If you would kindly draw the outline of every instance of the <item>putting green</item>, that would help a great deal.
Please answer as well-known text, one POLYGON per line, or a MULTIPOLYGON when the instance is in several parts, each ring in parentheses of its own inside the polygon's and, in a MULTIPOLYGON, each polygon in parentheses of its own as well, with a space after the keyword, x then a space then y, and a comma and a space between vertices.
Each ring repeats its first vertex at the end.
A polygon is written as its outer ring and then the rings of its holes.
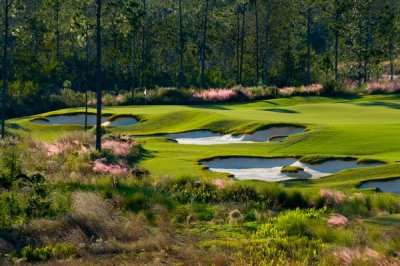
MULTIPOLYGON (((400 175, 400 164, 393 163, 400 160, 400 95, 376 95, 362 97, 342 98, 314 97, 298 97, 242 103, 193 106, 147 106, 107 107, 103 108, 103 114, 132 114, 140 120, 139 124, 111 128, 111 132, 136 135, 162 134, 177 133, 199 130, 209 130, 214 132, 238 134, 251 133, 274 126, 302 126, 307 128, 305 132, 289 136, 285 141, 273 143, 257 143, 214 145, 179 145, 169 142, 163 137, 151 139, 141 138, 140 140, 146 152, 138 163, 149 170, 155 176, 166 176, 192 175, 213 178, 227 176, 223 173, 211 173, 203 170, 203 166, 199 165, 200 160, 224 156, 297 157, 310 155, 323 156, 351 156, 356 158, 385 160, 389 165, 376 167, 368 172, 362 168, 342 172, 317 180, 291 181, 286 184, 305 188, 326 187, 352 189, 363 180, 395 177, 400 175), (348 183, 348 179, 357 181, 348 183)), ((71 125, 38 125, 31 123, 33 116, 8 120, 14 129, 30 134, 32 138, 50 141, 66 132, 83 130, 83 126, 71 125)), ((84 108, 76 108, 41 114, 41 116, 82 112, 84 108)), ((90 108, 91 113, 96 111, 90 108)))

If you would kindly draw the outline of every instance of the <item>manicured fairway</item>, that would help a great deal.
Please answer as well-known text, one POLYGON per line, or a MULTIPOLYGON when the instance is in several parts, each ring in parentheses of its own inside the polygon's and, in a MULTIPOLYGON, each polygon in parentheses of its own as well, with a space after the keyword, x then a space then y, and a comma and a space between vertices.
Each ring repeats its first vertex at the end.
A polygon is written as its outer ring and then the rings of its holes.
MULTIPOLYGON (((378 95, 373 96, 345 98, 299 97, 242 103, 194 106, 152 106, 104 107, 103 114, 131 114, 140 118, 140 123, 135 125, 110 128, 111 132, 135 135, 155 135, 200 130, 210 130, 215 132, 236 134, 249 133, 276 125, 290 125, 307 127, 305 132, 289 136, 285 141, 274 143, 259 143, 212 145, 184 145, 168 142, 164 137, 152 138, 139 138, 146 152, 138 163, 149 170, 155 176, 162 177, 166 175, 189 175, 210 178, 226 176, 228 174, 205 172, 199 162, 205 159, 223 156, 289 157, 314 156, 350 156, 363 159, 380 159, 390 164, 368 171, 361 169, 352 170, 344 177, 351 180, 353 174, 358 182, 350 182, 348 186, 343 183, 343 174, 339 173, 313 181, 289 181, 287 185, 294 185, 309 188, 328 186, 334 188, 354 189, 360 180, 400 176, 400 164, 394 161, 400 161, 400 95, 378 95)), ((81 125, 36 125, 29 121, 34 117, 24 117, 8 121, 13 127, 32 136, 32 138, 50 141, 67 132, 84 129, 81 125)), ((83 107, 39 115, 42 117, 71 112, 83 112, 83 107)), ((96 111, 91 108, 91 113, 96 111)))

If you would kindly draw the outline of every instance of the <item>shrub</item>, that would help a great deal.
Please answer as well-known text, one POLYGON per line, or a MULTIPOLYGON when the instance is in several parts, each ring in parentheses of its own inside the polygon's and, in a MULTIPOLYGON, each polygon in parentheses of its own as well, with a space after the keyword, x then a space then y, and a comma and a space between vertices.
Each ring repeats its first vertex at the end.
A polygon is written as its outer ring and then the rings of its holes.
POLYGON ((33 248, 29 245, 25 247, 19 252, 13 252, 12 257, 15 258, 21 258, 27 261, 46 261, 52 259, 52 258, 57 259, 63 259, 72 258, 76 256, 77 254, 75 246, 66 244, 59 243, 54 246, 48 246, 40 248, 33 248))
POLYGON ((140 212, 139 211, 148 209, 149 205, 149 200, 143 193, 139 192, 125 198, 124 203, 125 209, 128 210, 136 212, 140 212))

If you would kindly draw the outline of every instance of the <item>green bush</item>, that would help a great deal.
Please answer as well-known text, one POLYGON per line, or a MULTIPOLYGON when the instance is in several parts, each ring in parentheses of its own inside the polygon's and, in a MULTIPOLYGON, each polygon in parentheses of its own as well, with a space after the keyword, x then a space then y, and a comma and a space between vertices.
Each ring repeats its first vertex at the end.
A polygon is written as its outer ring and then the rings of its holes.
POLYGON ((368 206, 364 197, 355 197, 346 199, 339 205, 335 207, 335 212, 339 213, 347 217, 361 216, 365 217, 369 212, 368 206))
POLYGON ((400 201, 399 197, 395 195, 385 194, 376 194, 372 196, 371 195, 370 200, 371 207, 374 211, 378 212, 382 211, 387 212, 391 214, 399 213, 400 209, 400 201))
POLYGON ((30 262, 37 261, 46 261, 52 259, 63 259, 72 258, 76 256, 77 254, 75 246, 61 243, 54 246, 47 246, 40 248, 33 248, 29 245, 25 247, 20 251, 15 251, 11 254, 12 258, 17 259, 21 258, 25 260, 30 262))
POLYGON ((126 210, 137 212, 142 211, 140 210, 145 210, 149 208, 149 199, 143 193, 139 192, 129 196, 127 196, 124 201, 124 205, 126 210))

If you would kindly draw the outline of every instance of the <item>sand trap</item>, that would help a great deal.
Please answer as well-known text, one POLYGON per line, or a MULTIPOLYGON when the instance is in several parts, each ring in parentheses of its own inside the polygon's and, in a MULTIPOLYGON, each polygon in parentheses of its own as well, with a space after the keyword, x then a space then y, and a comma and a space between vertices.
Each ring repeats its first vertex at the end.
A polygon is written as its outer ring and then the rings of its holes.
MULTIPOLYGON (((65 115, 49 116, 45 118, 49 121, 45 121, 42 119, 33 119, 32 123, 43 125, 63 125, 68 124, 85 125, 85 114, 78 114, 76 115, 65 115)), ((129 117, 124 117, 118 118, 111 122, 107 121, 108 116, 102 116, 101 122, 103 126, 125 126, 139 123, 136 119, 129 117)), ((87 123, 90 127, 96 125, 96 114, 88 114, 87 119, 87 123)))
POLYGON ((292 158, 253 158, 243 157, 241 158, 224 158, 222 159, 218 158, 211 161, 202 161, 201 163, 210 167, 209 171, 218 172, 226 172, 234 175, 235 178, 242 180, 246 180, 255 179, 273 182, 294 179, 317 178, 329 175, 345 169, 376 166, 381 164, 357 164, 355 160, 351 161, 333 160, 317 165, 311 165, 303 163, 296 159, 292 158), (297 166, 305 169, 304 170, 297 173, 282 173, 280 172, 283 166, 297 166))
MULTIPOLYGON (((43 125, 62 125, 69 124, 84 125, 85 123, 85 114, 79 114, 75 115, 63 115, 49 116, 45 118, 49 121, 45 121, 41 119, 36 119, 32 121, 33 123, 43 125)), ((96 117, 98 117, 94 114, 88 114, 87 119, 87 124, 91 126, 97 125, 96 124, 96 117)), ((107 116, 103 116, 101 120, 102 123, 106 122, 108 118, 107 116)))
POLYGON ((367 188, 379 188, 381 191, 390 193, 399 194, 400 194, 400 179, 393 179, 395 180, 379 181, 370 181, 363 184, 359 187, 360 189, 367 188))
POLYGON ((107 122, 102 123, 102 126, 112 126, 110 127, 117 126, 126 126, 135 124, 140 123, 137 120, 131 117, 121 117, 116 119, 111 122, 109 121, 105 121, 107 122))
POLYGON ((165 135, 167 138, 174 139, 180 144, 210 145, 217 144, 244 143, 268 142, 270 138, 276 136, 280 136, 277 138, 273 138, 270 142, 275 142, 284 140, 288 135, 304 132, 304 128, 296 127, 274 127, 269 129, 258 131, 252 134, 244 134, 236 136, 232 136, 231 134, 225 134, 215 133, 208 131, 196 131, 174 134, 165 135))

